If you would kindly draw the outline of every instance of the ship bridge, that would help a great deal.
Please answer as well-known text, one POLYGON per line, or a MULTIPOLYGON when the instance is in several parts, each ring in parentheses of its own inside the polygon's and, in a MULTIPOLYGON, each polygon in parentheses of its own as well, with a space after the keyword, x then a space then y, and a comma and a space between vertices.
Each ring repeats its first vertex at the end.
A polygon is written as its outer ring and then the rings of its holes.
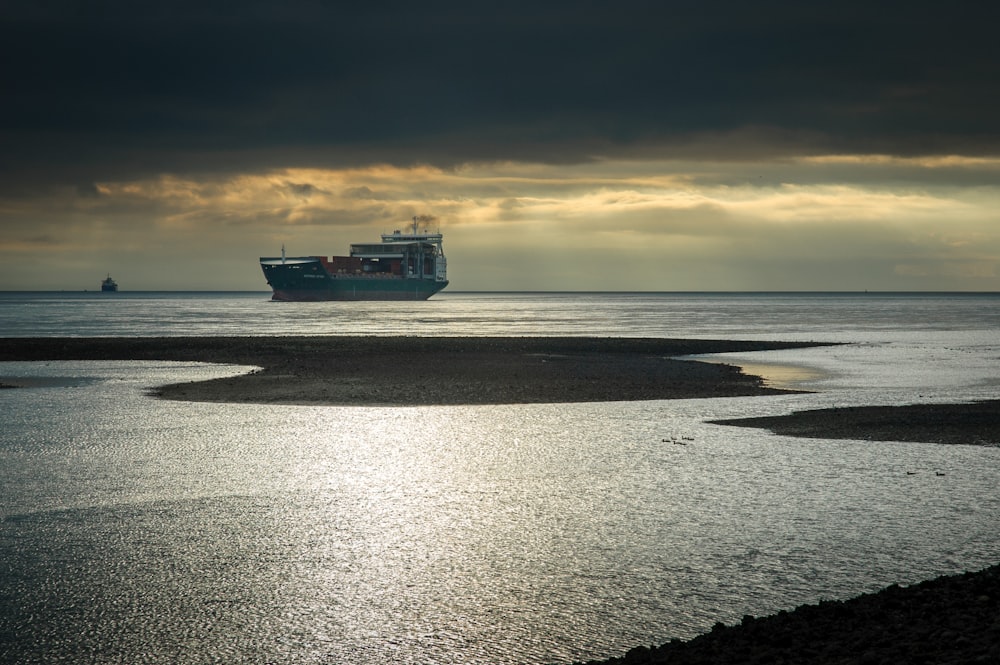
POLYGON ((415 217, 412 230, 408 232, 397 230, 390 234, 381 234, 381 243, 355 243, 350 245, 350 256, 364 261, 362 271, 374 273, 390 272, 404 277, 428 279, 441 282, 447 282, 446 261, 443 250, 443 235, 439 233, 419 232, 415 217))
POLYGON ((421 253, 427 253, 436 254, 437 247, 434 243, 420 242, 385 242, 381 243, 356 243, 350 245, 350 256, 364 258, 401 258, 421 253))

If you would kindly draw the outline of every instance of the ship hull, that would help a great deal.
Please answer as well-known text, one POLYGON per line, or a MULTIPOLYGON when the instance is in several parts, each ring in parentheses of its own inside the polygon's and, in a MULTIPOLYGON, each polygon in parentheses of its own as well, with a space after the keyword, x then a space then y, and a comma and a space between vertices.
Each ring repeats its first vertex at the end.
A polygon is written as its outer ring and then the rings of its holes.
POLYGON ((431 282, 424 280, 395 280, 391 283, 373 280, 342 278, 324 288, 312 288, 306 289, 273 287, 272 300, 278 301, 307 302, 332 301, 419 301, 426 300, 447 286, 447 282, 431 282))
POLYGON ((324 269, 320 260, 290 259, 284 263, 277 259, 262 259, 261 264, 266 278, 273 291, 272 300, 308 302, 325 301, 419 301, 426 300, 447 286, 448 281, 430 278, 408 277, 392 275, 331 275, 324 269))

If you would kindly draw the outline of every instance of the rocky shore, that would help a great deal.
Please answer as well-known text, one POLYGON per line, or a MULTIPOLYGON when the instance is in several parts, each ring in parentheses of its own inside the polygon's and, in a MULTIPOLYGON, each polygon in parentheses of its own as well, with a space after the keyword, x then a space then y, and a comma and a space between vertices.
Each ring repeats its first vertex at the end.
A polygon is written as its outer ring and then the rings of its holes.
POLYGON ((963 665, 1000 663, 1000 564, 977 572, 943 577, 907 587, 894 586, 845 601, 827 601, 762 618, 745 617, 739 625, 716 624, 712 631, 685 642, 675 641, 656 647, 637 647, 623 656, 602 661, 591 661, 586 665, 754 665, 758 664, 787 665, 963 665))

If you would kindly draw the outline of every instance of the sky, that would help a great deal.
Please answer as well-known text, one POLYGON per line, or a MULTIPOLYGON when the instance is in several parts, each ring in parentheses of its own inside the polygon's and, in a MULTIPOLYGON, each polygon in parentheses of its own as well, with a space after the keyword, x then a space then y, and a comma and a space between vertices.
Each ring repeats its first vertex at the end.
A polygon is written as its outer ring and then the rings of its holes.
POLYGON ((258 256, 345 255, 351 242, 370 242, 416 218, 443 235, 452 290, 745 291, 776 290, 1000 291, 1000 42, 995 35, 1000 9, 986 2, 728 0, 433 2, 283 0, 279 2, 2 0, 0 15, 0 290, 94 290, 109 272, 125 290, 267 290, 258 256))

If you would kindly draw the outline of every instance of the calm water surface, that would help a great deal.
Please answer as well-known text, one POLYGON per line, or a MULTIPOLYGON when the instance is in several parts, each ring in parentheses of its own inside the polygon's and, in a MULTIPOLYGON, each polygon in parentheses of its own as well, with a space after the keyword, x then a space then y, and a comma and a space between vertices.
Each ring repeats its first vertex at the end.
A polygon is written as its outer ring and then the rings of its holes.
POLYGON ((559 663, 617 655, 636 645, 690 637, 723 622, 991 564, 1000 559, 1000 449, 967 446, 791 439, 753 430, 704 424, 706 420, 835 405, 963 400, 998 396, 1000 325, 996 296, 901 295, 445 294, 424 304, 271 304, 264 294, 137 294, 111 301, 97 294, 0 294, 0 336, 275 334, 531 334, 808 339, 853 343, 834 347, 723 357, 818 392, 777 397, 584 404, 405 408, 366 408, 224 405, 156 401, 144 395, 151 386, 239 373, 239 367, 153 362, 0 363, 0 377, 30 378, 31 388, 0 391, 0 661, 36 663, 559 663))
POLYGON ((347 334, 464 336, 591 335, 638 337, 698 336, 723 338, 768 335, 810 337, 866 331, 981 329, 995 331, 1000 327, 1000 294, 831 294, 621 293, 442 293, 423 303, 284 303, 270 301, 270 293, 72 292, 0 292, 0 337, 32 336, 343 335, 347 334))

